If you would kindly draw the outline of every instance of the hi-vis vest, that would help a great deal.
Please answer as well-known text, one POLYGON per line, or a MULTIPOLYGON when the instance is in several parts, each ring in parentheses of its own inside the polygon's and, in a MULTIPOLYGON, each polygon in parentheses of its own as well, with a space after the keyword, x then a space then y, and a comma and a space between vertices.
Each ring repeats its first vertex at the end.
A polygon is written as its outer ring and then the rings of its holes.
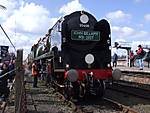
POLYGON ((36 69, 37 67, 33 62, 32 67, 32 76, 37 76, 38 74, 37 70, 36 69))

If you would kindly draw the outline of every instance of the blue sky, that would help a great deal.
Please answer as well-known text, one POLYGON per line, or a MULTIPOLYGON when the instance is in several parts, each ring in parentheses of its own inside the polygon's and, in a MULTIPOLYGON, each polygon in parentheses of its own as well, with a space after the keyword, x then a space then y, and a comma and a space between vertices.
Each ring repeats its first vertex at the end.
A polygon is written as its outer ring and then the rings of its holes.
MULTIPOLYGON (((48 29, 62 16, 70 13, 77 10, 85 10, 89 12, 95 16, 99 20, 105 18, 109 21, 111 25, 112 37, 112 42, 118 41, 125 42, 129 42, 133 49, 135 50, 138 44, 146 45, 150 45, 150 7, 149 9, 150 0, 1 0, 0 5, 3 5, 8 8, 5 10, 0 9, 0 22, 13 42, 17 49, 22 48, 24 49, 24 53, 25 57, 27 56, 33 43, 35 43, 39 38, 44 36, 48 29)), ((0 29, 0 45, 10 45, 8 41, 0 29)))

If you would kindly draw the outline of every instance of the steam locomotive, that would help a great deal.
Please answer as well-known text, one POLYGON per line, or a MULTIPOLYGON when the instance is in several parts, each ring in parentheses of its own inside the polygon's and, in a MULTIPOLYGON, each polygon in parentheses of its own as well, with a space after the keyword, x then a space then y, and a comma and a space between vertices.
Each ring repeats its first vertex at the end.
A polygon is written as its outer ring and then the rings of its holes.
POLYGON ((105 84, 104 80, 108 79, 112 77, 111 56, 111 35, 110 26, 107 20, 103 19, 98 22, 95 17, 89 13, 84 11, 76 11, 58 20, 55 25, 51 28, 46 36, 47 36, 48 41, 46 41, 48 46, 43 46, 39 44, 34 52, 35 56, 36 54, 35 60, 42 60, 42 62, 46 62, 46 60, 50 62, 51 66, 51 81, 59 86, 64 88, 64 94, 66 98, 77 97, 83 97, 86 95, 93 95, 99 97, 103 97, 105 89, 105 84))

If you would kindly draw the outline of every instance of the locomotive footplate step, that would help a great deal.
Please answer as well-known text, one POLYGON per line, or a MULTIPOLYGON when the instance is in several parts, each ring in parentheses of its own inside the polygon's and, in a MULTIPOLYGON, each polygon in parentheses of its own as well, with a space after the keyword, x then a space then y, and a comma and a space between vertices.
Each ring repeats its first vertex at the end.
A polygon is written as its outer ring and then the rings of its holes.
POLYGON ((27 113, 36 113, 34 112, 41 113, 56 113, 61 112, 65 113, 72 112, 70 107, 69 107, 65 104, 64 100, 60 99, 56 93, 57 93, 53 88, 49 88, 45 86, 44 87, 44 82, 39 81, 38 83, 38 87, 37 88, 33 88, 32 86, 32 82, 27 82, 26 85, 26 90, 27 106, 27 113))

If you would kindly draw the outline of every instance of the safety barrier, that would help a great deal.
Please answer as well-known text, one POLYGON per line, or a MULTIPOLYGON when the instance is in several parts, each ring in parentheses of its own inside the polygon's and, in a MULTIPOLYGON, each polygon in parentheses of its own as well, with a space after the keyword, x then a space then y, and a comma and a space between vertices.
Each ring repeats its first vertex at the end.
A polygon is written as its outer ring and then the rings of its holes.
POLYGON ((0 79, 8 75, 8 74, 12 74, 11 73, 16 71, 16 69, 12 70, 0 76, 0 79))
POLYGON ((10 104, 12 100, 11 99, 13 98, 11 98, 14 94, 15 96, 15 110, 12 110, 16 112, 14 113, 25 113, 27 112, 26 101, 25 85, 24 79, 24 75, 23 62, 22 64, 23 60, 23 50, 17 50, 16 67, 15 65, 16 69, 2 75, 0 77, 1 78, 6 76, 14 71, 15 71, 15 75, 16 74, 14 79, 13 82, 9 88, 10 89, 10 93, 9 98, 5 103, 5 105, 3 109, 2 113, 5 113, 5 108, 8 107, 7 105, 8 101, 10 104))

